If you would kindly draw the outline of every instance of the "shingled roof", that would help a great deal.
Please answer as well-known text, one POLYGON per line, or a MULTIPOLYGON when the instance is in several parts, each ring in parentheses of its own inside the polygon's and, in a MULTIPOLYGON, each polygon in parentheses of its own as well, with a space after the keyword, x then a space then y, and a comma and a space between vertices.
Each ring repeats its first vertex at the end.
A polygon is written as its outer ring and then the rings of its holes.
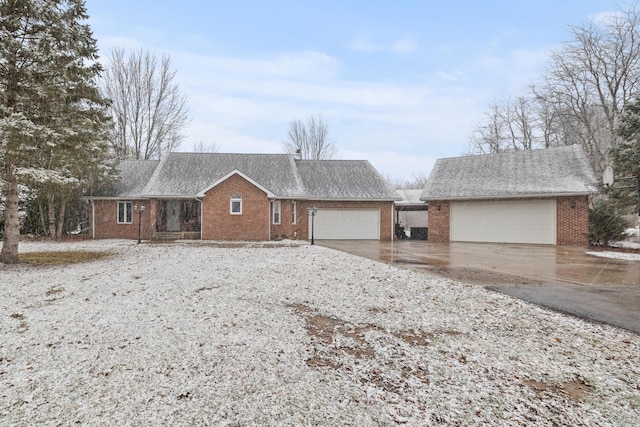
POLYGON ((368 161, 356 160, 295 160, 292 155, 284 154, 173 153, 166 155, 161 161, 135 160, 123 161, 120 166, 122 181, 116 196, 130 198, 194 198, 231 174, 238 173, 249 179, 276 198, 344 200, 393 200, 398 198, 397 194, 368 161))
POLYGON ((295 160, 297 166, 309 199, 322 200, 395 200, 400 198, 396 192, 368 161, 364 160, 295 160))
POLYGON ((439 200, 462 199, 526 197, 587 194, 596 191, 596 178, 581 145, 573 145, 544 149, 508 152, 496 154, 439 159, 436 162, 422 193, 421 200, 439 200))
POLYGON ((118 196, 123 197, 135 197, 142 193, 149 180, 160 162, 159 160, 125 160, 120 163, 119 167, 119 171, 121 179, 118 183, 115 191, 118 196))

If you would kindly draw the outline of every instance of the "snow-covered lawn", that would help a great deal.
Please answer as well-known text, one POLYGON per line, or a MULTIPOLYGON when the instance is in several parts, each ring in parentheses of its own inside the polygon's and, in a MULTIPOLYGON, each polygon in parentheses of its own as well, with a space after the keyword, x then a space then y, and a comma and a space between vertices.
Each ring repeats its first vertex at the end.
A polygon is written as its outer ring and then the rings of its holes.
POLYGON ((612 327, 594 324, 546 310, 497 293, 307 244, 250 244, 240 248, 202 242, 139 245, 125 241, 93 241, 70 244, 21 243, 21 251, 79 249, 113 251, 113 257, 84 264, 46 267, 0 266, 0 425, 356 425, 554 425, 623 426, 640 425, 640 337, 612 327))

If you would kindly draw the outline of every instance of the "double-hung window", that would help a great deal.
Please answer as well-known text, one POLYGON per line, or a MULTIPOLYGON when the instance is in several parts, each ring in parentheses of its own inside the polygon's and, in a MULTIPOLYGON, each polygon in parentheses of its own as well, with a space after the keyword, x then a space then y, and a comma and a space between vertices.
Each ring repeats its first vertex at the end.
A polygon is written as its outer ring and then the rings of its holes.
POLYGON ((242 213, 242 196, 238 194, 233 194, 230 199, 230 214, 233 215, 241 215, 242 213))
POLYGON ((117 221, 118 224, 128 224, 132 223, 132 202, 118 202, 118 206, 117 221))
POLYGON ((297 206, 296 201, 292 201, 292 224, 296 224, 297 222, 297 206))
POLYGON ((281 202, 279 201, 274 201, 273 204, 273 224, 280 224, 281 222, 281 202))

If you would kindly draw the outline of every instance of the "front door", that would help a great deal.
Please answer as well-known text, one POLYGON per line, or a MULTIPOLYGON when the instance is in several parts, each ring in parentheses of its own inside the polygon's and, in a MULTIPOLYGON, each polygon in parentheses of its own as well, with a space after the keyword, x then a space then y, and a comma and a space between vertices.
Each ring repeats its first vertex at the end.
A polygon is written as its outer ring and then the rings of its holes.
POLYGON ((171 232, 176 231, 181 231, 180 226, 180 200, 167 200, 166 211, 167 231, 171 232))

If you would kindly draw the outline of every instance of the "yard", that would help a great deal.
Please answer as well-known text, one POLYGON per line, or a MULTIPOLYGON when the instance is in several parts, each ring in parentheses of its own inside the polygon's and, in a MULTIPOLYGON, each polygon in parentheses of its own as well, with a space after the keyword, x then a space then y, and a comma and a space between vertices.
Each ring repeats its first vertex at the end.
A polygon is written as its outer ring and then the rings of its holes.
POLYGON ((402 269, 317 246, 287 242, 224 245, 204 241, 166 244, 136 244, 130 241, 107 240, 72 243, 21 242, 20 252, 75 249, 109 252, 113 255, 101 260, 62 266, 0 266, 0 425, 60 425, 81 424, 114 425, 412 425, 640 425, 640 336, 628 332, 555 313, 479 287, 402 269))

